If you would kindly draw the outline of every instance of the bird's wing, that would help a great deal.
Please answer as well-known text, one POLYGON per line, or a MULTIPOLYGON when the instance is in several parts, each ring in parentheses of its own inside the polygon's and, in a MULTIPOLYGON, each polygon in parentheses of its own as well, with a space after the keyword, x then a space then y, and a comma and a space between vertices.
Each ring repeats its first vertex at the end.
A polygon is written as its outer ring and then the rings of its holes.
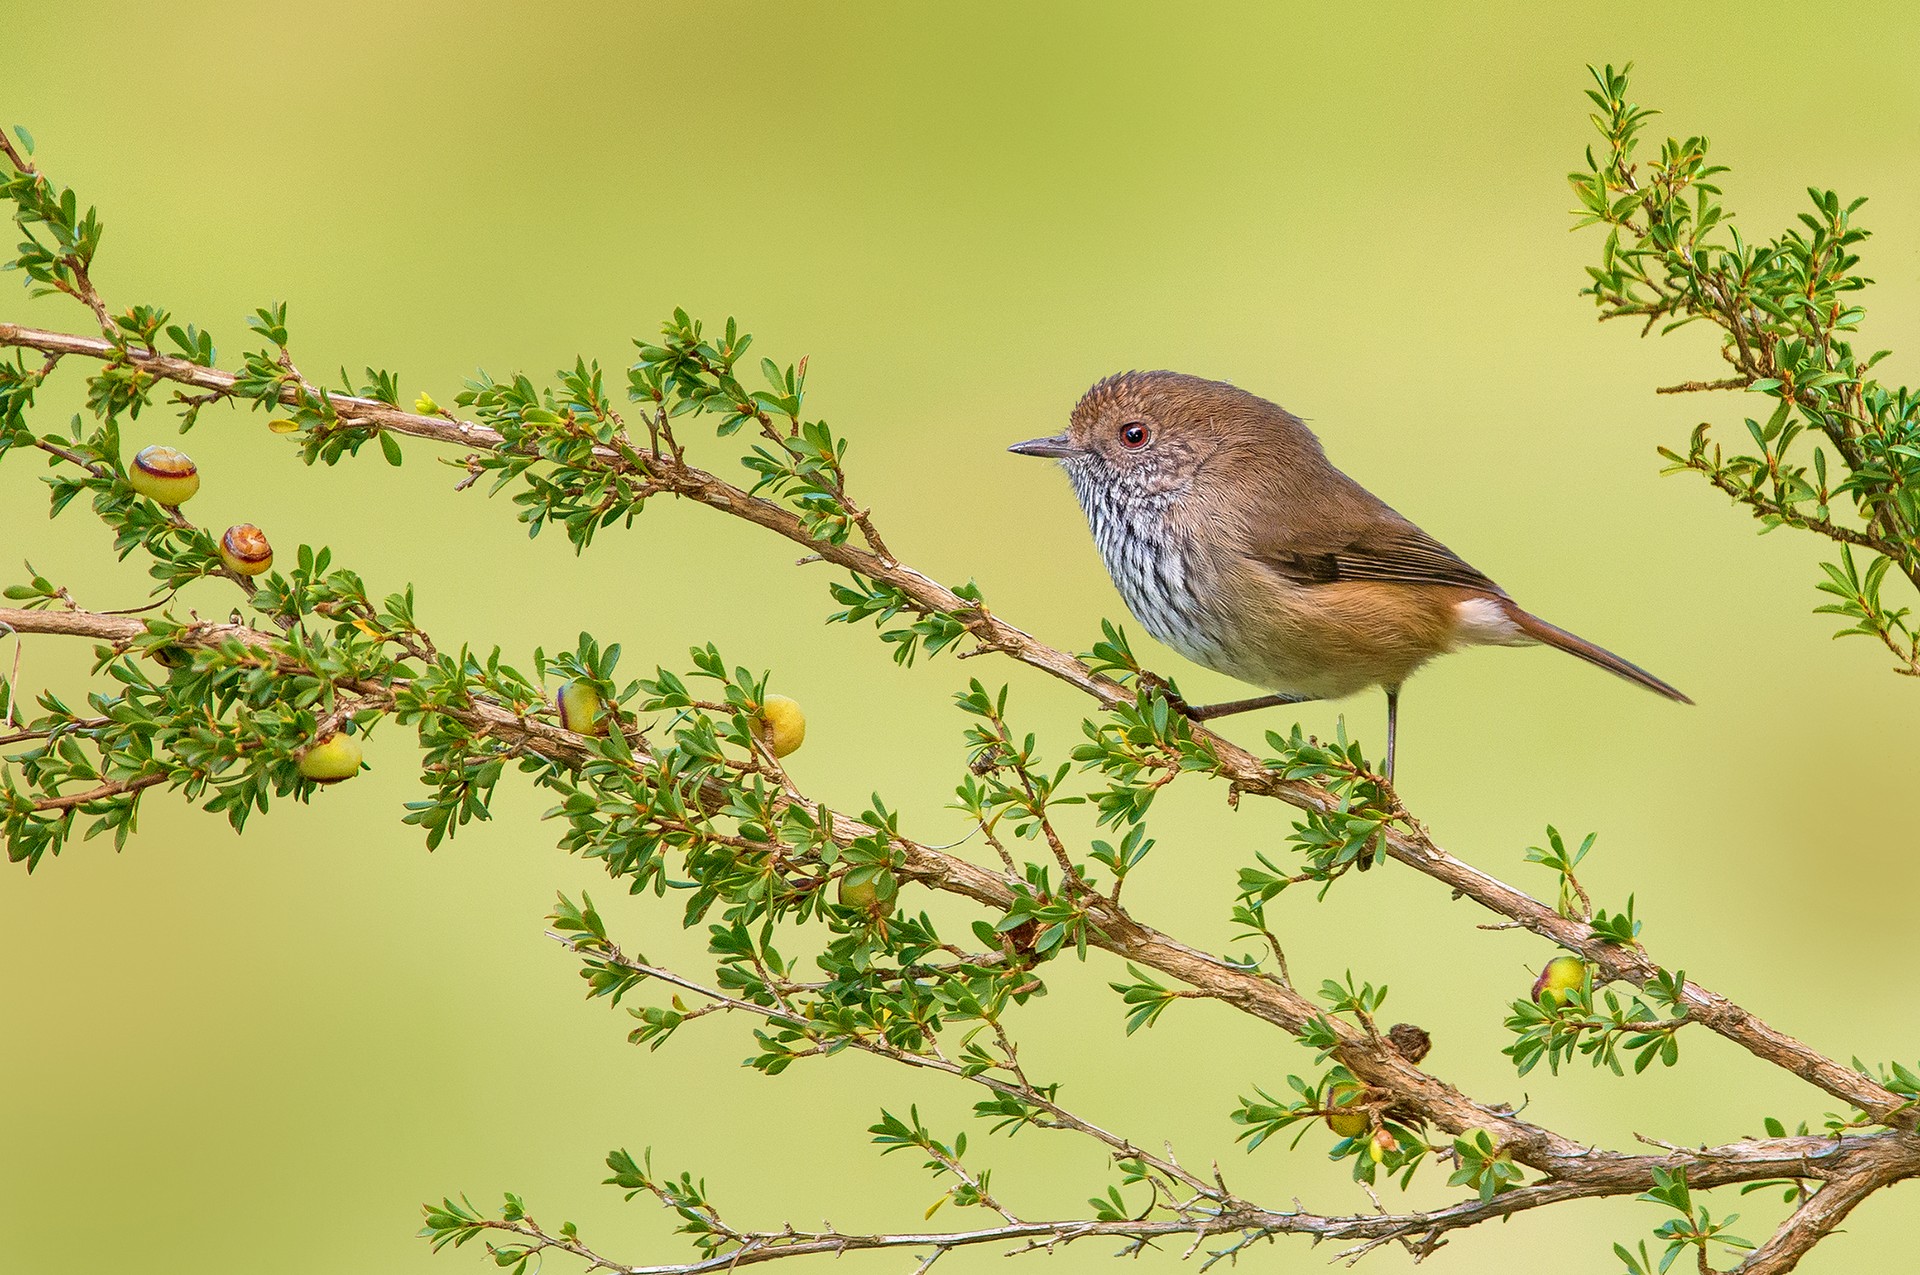
POLYGON ((1287 580, 1299 584, 1322 584, 1340 581, 1373 581, 1404 584, 1454 585, 1505 597, 1497 584, 1407 520, 1382 506, 1384 516, 1368 521, 1360 528, 1330 529, 1278 528, 1256 540, 1254 558, 1287 580))

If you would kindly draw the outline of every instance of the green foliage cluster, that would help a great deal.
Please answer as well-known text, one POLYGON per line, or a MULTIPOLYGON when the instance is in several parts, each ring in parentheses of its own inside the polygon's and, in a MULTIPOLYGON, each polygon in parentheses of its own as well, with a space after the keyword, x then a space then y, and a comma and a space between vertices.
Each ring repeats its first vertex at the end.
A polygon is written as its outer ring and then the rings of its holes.
MULTIPOLYGON (((313 800, 301 756, 335 732, 383 739, 375 764, 418 768, 422 791, 400 815, 433 849, 488 812, 508 769, 548 795, 559 844, 633 894, 675 899, 680 926, 706 935, 710 972, 698 979, 621 948, 588 896, 558 898, 547 924, 577 961, 587 996, 625 1010, 631 1042, 658 1050, 702 1017, 747 1018, 760 1073, 858 1051, 983 1088, 973 1113, 996 1135, 1043 1127, 1095 1139, 1117 1174, 1055 1237, 1227 1237, 1213 1261, 1281 1231, 1310 1228, 1301 1211, 1270 1212, 1076 1114, 1022 1066, 1014 1029, 1047 987, 1048 960, 1105 946, 1126 957, 1127 980, 1110 983, 1129 1034, 1159 1025, 1177 1000, 1228 995, 1187 970, 1222 970, 1283 994, 1312 1067, 1244 1096, 1229 1115, 1251 1152, 1290 1129, 1371 1186, 1441 1160, 1472 1221, 1533 1185, 1541 1148, 1471 1126, 1406 1080, 1421 1061, 1375 1025, 1388 991, 1347 973, 1303 996, 1288 971, 1275 912, 1307 882, 1322 899, 1391 837, 1441 856, 1357 742, 1272 732, 1252 778, 1182 712, 1177 688, 1144 670, 1113 623, 1075 669, 1107 705, 1057 763, 1010 720, 1008 688, 974 678, 954 698, 965 725, 955 803, 995 862, 986 868, 915 840, 880 793, 849 815, 805 794, 767 743, 762 717, 773 677, 696 646, 682 667, 623 673, 621 646, 582 632, 574 649, 512 657, 497 646, 442 645, 419 626, 412 585, 373 587, 323 547, 302 545, 258 580, 225 569, 212 534, 130 488, 120 422, 159 408, 191 430, 210 406, 250 404, 312 464, 351 461, 370 443, 397 466, 403 434, 446 448, 461 485, 505 494, 531 536, 556 524, 580 553, 663 494, 691 497, 784 535, 835 566, 830 621, 873 624, 895 660, 995 650, 978 588, 943 589, 899 567, 847 485, 847 440, 804 412, 807 363, 746 362, 753 339, 730 318, 717 335, 680 310, 638 352, 618 407, 599 364, 583 357, 548 378, 475 376, 452 398, 464 420, 422 394, 404 411, 399 376, 369 367, 334 393, 299 372, 285 304, 264 305, 246 323, 259 342, 227 376, 208 332, 149 305, 110 315, 90 282, 100 219, 30 166, 24 132, 4 187, 26 239, 10 264, 37 290, 72 295, 97 317, 106 346, 86 379, 87 415, 44 430, 28 418, 62 356, 0 360, 0 461, 42 455, 56 518, 84 494, 121 558, 142 556, 157 600, 134 621, 81 612, 59 583, 32 571, 6 598, 97 638, 100 688, 80 708, 48 692, 26 713, 0 680, 0 743, 21 746, 0 774, 0 820, 12 860, 32 871, 78 836, 127 839, 146 793, 162 787, 240 827, 275 799, 313 800), (1147 822, 1161 789, 1195 773, 1301 800, 1286 862, 1262 852, 1241 869, 1230 921, 1259 951, 1227 959, 1180 947, 1159 965, 1120 896, 1156 847, 1147 822), (175 598, 215 575, 243 590, 233 623, 180 619, 175 598), (606 712, 591 730, 570 729, 551 703, 560 684, 590 688, 606 712), (960 925, 909 905, 921 889, 965 896, 974 912, 960 925), (689 449, 716 450, 744 475, 738 486, 690 463, 689 449), (418 758, 399 762, 386 722, 416 735, 418 758), (1062 824, 1084 804, 1101 839, 1062 824)), ((1605 71, 1593 96, 1608 146, 1574 181, 1590 220, 1610 228, 1591 290, 1605 314, 1718 323, 1742 386, 1777 400, 1749 455, 1725 456, 1700 431, 1675 466, 1699 472, 1769 522, 1826 534, 1842 547, 1826 585, 1840 612, 1920 669, 1920 639, 1879 591, 1889 570, 1920 579, 1920 431, 1905 391, 1881 388, 1851 351, 1857 208, 1819 194, 1805 228, 1755 248, 1728 229, 1702 139, 1668 143, 1642 181, 1632 156, 1647 113, 1626 103, 1624 74, 1605 71)), ((1560 1000, 1515 999, 1506 1022, 1517 1076, 1583 1058, 1618 1074, 1677 1064, 1699 989, 1647 958, 1634 908, 1595 911, 1577 874, 1595 842, 1571 848, 1555 829, 1525 857, 1556 874, 1555 937, 1591 961, 1584 984, 1560 1000), (1652 972, 1614 988, 1623 952, 1652 972)), ((700 1261, 884 1246, 890 1238, 734 1228, 692 1175, 664 1176, 622 1149, 609 1155, 610 1184, 672 1210, 700 1261)), ((427 1208, 424 1234, 436 1248, 482 1239, 499 1267, 524 1272, 554 1248, 606 1266, 570 1223, 547 1231, 514 1195, 491 1213, 452 1198, 427 1208)), ((882 1152, 917 1152, 948 1204, 1021 1228, 965 1134, 936 1135, 913 1108, 881 1114, 869 1131, 882 1152)), ((1745 1245, 1694 1203, 1683 1171, 1661 1172, 1643 1198, 1664 1207, 1662 1272, 1686 1250, 1745 1245)), ((1886 1092, 1920 1103, 1920 1079, 1898 1063, 1873 1073, 1886 1092)), ((1830 1115, 1834 1137, 1909 1115, 1830 1115)), ((1316 1218, 1310 1224, 1375 1242, 1353 1219, 1316 1218)), ((1408 1225, 1390 1238, 1432 1244, 1445 1227, 1408 1225)), ((1644 1246, 1616 1251, 1635 1275, 1654 1270, 1644 1246)))
POLYGON ((1665 1243, 1658 1260, 1650 1258, 1644 1240, 1633 1251, 1621 1244, 1614 1245, 1615 1255, 1623 1262, 1627 1275, 1663 1275, 1689 1249, 1694 1250, 1699 1270, 1709 1270, 1709 1245, 1716 1245, 1737 1250, 1752 1250, 1755 1245, 1727 1231, 1740 1216, 1735 1213, 1716 1223, 1708 1210, 1694 1202, 1683 1170, 1655 1169, 1653 1188, 1637 1197, 1641 1201, 1661 1205, 1675 1215, 1655 1228, 1655 1238, 1665 1243))
POLYGON ((1909 620, 1910 607, 1887 600, 1882 587, 1890 570, 1920 588, 1920 394, 1869 375, 1889 351, 1858 352, 1853 341, 1866 314, 1855 296, 1871 282, 1859 273, 1859 247, 1870 234, 1854 220, 1864 202, 1812 187, 1798 226, 1761 242, 1742 235, 1721 201, 1720 176, 1728 170, 1709 161, 1707 138, 1668 139, 1654 158, 1640 159, 1642 131, 1654 112, 1628 100, 1628 68, 1595 70, 1592 119, 1604 142, 1569 179, 1581 205, 1578 224, 1607 227, 1599 265, 1588 268, 1591 294, 1603 319, 1630 318, 1664 333, 1702 321, 1720 330, 1720 352, 1733 374, 1722 380, 1676 386, 1674 390, 1738 389, 1772 401, 1743 424, 1746 437, 1735 445, 1716 438, 1709 423, 1697 425, 1684 450, 1661 449, 1671 472, 1695 472, 1754 514, 1766 532, 1787 526, 1825 537, 1839 549, 1816 587, 1836 599, 1816 609, 1851 621, 1838 634, 1876 637, 1895 656, 1897 672, 1920 677, 1920 633, 1909 620))

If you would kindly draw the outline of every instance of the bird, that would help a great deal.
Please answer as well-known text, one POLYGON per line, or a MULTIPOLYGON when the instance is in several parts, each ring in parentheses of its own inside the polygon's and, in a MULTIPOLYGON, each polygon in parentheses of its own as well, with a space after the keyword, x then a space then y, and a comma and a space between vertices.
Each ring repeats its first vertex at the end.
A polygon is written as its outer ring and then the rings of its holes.
POLYGON ((1549 645, 1681 704, 1692 700, 1636 664, 1523 609, 1500 586, 1334 466, 1305 422, 1275 403, 1222 381, 1164 370, 1119 372, 1096 383, 1078 402, 1063 433, 1013 444, 1010 452, 1060 461, 1085 514, 1098 552, 1128 608, 1152 636, 1189 660, 1270 693, 1207 706, 1180 706, 1196 722, 1273 706, 1340 698, 1374 686, 1384 688, 1387 712, 1384 778, 1393 783, 1400 689, 1412 673, 1438 655, 1469 646, 1549 645))

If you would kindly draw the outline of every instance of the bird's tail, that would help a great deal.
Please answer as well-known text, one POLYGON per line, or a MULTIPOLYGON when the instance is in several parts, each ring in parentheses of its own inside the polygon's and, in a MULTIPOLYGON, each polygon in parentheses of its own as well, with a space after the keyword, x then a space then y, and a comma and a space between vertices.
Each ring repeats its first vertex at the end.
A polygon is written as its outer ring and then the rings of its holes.
POLYGON ((1527 637, 1570 654, 1670 699, 1687 704, 1694 703, 1687 695, 1638 666, 1574 634, 1545 621, 1507 601, 1504 608, 1512 621, 1527 637))

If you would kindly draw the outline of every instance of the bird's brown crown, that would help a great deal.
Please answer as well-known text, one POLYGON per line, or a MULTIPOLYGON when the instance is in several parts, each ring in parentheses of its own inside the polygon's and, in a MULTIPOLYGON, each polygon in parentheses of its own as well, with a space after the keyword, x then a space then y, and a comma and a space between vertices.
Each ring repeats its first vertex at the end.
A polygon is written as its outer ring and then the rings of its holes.
POLYGON ((1138 412, 1163 420, 1187 416, 1190 409, 1204 408, 1208 400, 1232 395, 1253 397, 1226 383, 1166 370, 1130 370, 1106 376, 1090 388, 1075 407, 1069 421, 1074 429, 1089 428, 1099 421, 1138 412))
POLYGON ((1105 451, 1115 430, 1136 419, 1149 425, 1156 435, 1183 436, 1190 440, 1235 441, 1287 452, 1304 447, 1312 456, 1320 456, 1319 444, 1302 420, 1278 405, 1226 382, 1165 370, 1119 372, 1100 380, 1083 395, 1070 416, 1069 434, 1078 443, 1105 451))

